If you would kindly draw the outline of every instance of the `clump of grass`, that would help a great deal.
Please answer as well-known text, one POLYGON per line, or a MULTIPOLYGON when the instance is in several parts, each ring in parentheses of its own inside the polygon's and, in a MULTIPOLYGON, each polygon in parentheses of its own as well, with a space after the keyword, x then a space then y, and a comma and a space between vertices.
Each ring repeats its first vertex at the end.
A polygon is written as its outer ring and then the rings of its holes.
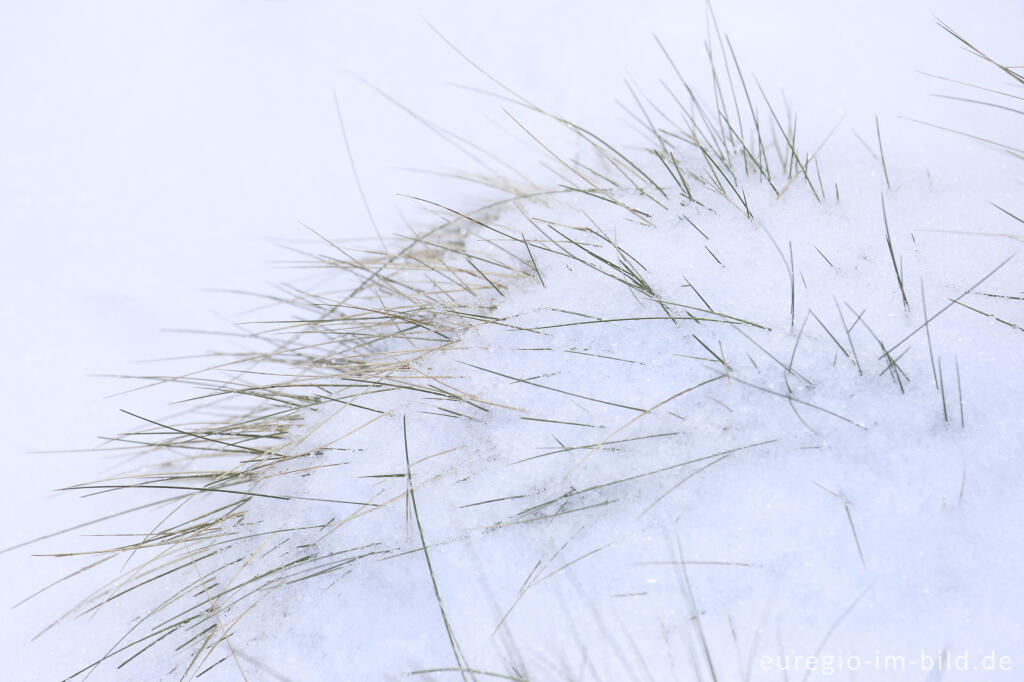
MULTIPOLYGON (((236 349, 213 354, 210 368, 184 375, 137 377, 147 383, 176 382, 195 391, 186 416, 172 421, 137 415, 138 429, 109 439, 108 450, 129 455, 137 468, 67 489, 126 499, 122 509, 104 517, 136 529, 78 555, 100 566, 112 560, 123 568, 61 617, 82 617, 143 594, 148 605, 109 648, 68 679, 84 679, 97 670, 130 665, 152 650, 170 651, 169 676, 195 680, 220 665, 235 665, 242 676, 255 663, 232 639, 243 621, 270 597, 310 583, 331 586, 362 566, 421 553, 450 646, 451 666, 417 670, 417 674, 451 673, 465 679, 546 679, 552 668, 508 654, 505 670, 478 668, 461 635, 430 556, 453 531, 432 529, 417 500, 424 489, 488 475, 482 456, 463 443, 417 437, 420 423, 454 432, 470 423, 490 428, 510 414, 517 419, 524 444, 543 445, 506 463, 525 483, 494 485, 495 495, 479 499, 451 490, 449 503, 483 525, 458 532, 468 535, 536 523, 586 522, 598 513, 656 515, 680 488, 712 468, 777 448, 796 433, 819 435, 830 428, 867 428, 823 387, 839 358, 859 375, 888 374, 901 392, 912 375, 900 364, 917 334, 999 270, 995 269, 943 308, 893 343, 869 326, 867 310, 829 296, 821 306, 798 297, 799 261, 759 223, 758 187, 773 201, 792 191, 826 202, 816 149, 808 154, 797 140, 797 124, 741 66, 731 43, 713 24, 706 44, 713 95, 703 100, 662 45, 674 82, 660 82, 665 96, 655 99, 630 82, 628 114, 643 136, 639 150, 613 145, 604 136, 545 110, 488 75, 516 126, 540 149, 557 181, 543 190, 508 173, 486 180, 501 197, 478 208, 451 207, 421 198, 415 201, 435 215, 433 224, 375 248, 340 242, 313 231, 319 250, 296 250, 313 283, 286 284, 231 336, 236 349), (785 265, 787 289, 775 309, 738 310, 708 271, 738 276, 743 249, 734 242, 710 244, 716 233, 701 224, 730 209, 764 234, 785 265), (751 395, 786 406, 793 414, 793 424, 744 440, 731 440, 667 461, 643 456, 650 443, 677 440, 693 415, 730 413, 751 395), (641 260, 623 235, 665 225, 674 223, 696 247, 667 287, 666 264, 641 260), (557 287, 568 270, 614 302, 569 298, 570 309, 517 310, 516 295, 557 287), (552 120, 587 151, 582 158, 566 158, 529 129, 524 114, 552 120), (623 385, 577 385, 567 368, 576 361, 627 368, 623 385), (659 374, 660 356, 673 357, 679 385, 657 396, 636 391, 631 382, 659 374), (662 339, 656 358, 608 344, 608 328, 662 339), (369 536, 395 508, 403 511, 407 533, 369 536), (589 466, 595 453, 628 453, 629 471, 589 466), (404 461, 388 467, 386 434, 400 428, 404 461), (477 353, 473 339, 490 334, 503 339, 502 356, 477 353), (353 451, 374 447, 368 464, 353 463, 353 451)), ((600 547, 538 562, 494 628, 510 636, 509 617, 531 588, 600 553, 600 547)), ((697 677, 720 680, 680 546, 676 551, 682 590, 698 636, 697 677)), ((847 497, 826 489, 840 501, 861 564, 868 564, 847 497)), ((886 219, 885 236, 903 307, 910 308, 886 219)), ((951 418, 940 357, 936 379, 946 420, 951 418)), ((623 667, 643 666, 646 654, 621 655, 623 667)), ((965 424, 957 366, 960 424, 965 424)))

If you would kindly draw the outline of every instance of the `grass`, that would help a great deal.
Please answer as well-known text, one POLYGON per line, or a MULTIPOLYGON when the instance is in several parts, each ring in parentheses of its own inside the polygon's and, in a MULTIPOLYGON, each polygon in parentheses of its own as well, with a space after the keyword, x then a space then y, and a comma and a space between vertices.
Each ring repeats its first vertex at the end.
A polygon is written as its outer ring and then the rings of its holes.
MULTIPOLYGON (((834 273, 840 264, 811 243, 776 240, 762 219, 787 192, 835 210, 821 175, 819 151, 805 152, 797 123, 740 64, 732 44, 712 20, 706 47, 712 95, 703 100, 660 41, 673 79, 656 98, 627 82, 630 103, 622 105, 643 142, 630 148, 541 108, 470 61, 497 90, 489 93, 544 158, 553 186, 541 188, 461 136, 424 121, 433 131, 501 172, 473 180, 490 188, 498 198, 473 210, 411 197, 436 217, 431 225, 377 246, 343 244, 310 229, 319 250, 295 250, 307 278, 264 297, 251 318, 227 334, 234 348, 212 354, 204 370, 173 376, 137 376, 144 384, 176 382, 195 392, 177 421, 137 415, 138 429, 109 439, 106 450, 124 457, 125 471, 66 489, 124 501, 120 510, 65 530, 115 523, 132 531, 101 535, 94 549, 66 553, 93 563, 68 577, 81 579, 112 560, 122 569, 53 622, 90 615, 136 598, 147 605, 108 649, 67 679, 80 679, 163 655, 168 679, 198 679, 219 666, 233 666, 242 679, 255 672, 257 658, 232 643, 246 619, 309 584, 326 590, 360 571, 422 554, 455 666, 417 668, 411 674, 468 680, 584 679, 589 666, 514 655, 513 612, 541 584, 603 557, 606 545, 566 549, 587 524, 609 516, 656 516, 703 472, 724 468, 740 457, 766 457, 803 438, 868 427, 829 386, 842 371, 861 388, 885 373, 902 394, 912 380, 911 345, 923 328, 943 420, 966 424, 958 358, 955 404, 930 327, 950 309, 963 308, 1020 332, 1020 326, 962 301, 1007 265, 1009 258, 930 316, 922 280, 921 324, 911 307, 882 199, 887 265, 869 271, 864 286, 876 286, 890 264, 909 332, 895 337, 882 312, 813 293, 832 284, 804 278, 814 250, 834 273), (447 543, 505 532, 522 524, 577 524, 559 551, 537 562, 497 618, 491 635, 504 638, 505 669, 489 669, 455 636, 462 613, 442 596, 450 583, 437 560, 447 543), (793 417, 753 439, 720 434, 698 441, 703 451, 669 459, 654 442, 682 443, 694 424, 730 418, 752 400, 786 407, 793 417), (785 265, 784 289, 757 305, 746 305, 721 279, 740 276, 743 251, 754 237, 785 265), (677 225, 674 244, 690 249, 677 265, 633 255, 644 229, 668 230, 677 225), (511 416, 523 443, 495 455, 462 440, 474 425, 493 430, 511 416), (528 115, 554 123, 586 153, 571 159, 531 131, 528 115), (427 504, 454 507, 467 519, 464 530, 435 527, 427 504), (750 236, 730 240, 717 224, 737 217, 750 236), (518 310, 516 300, 540 291, 547 307, 518 310), (569 289, 558 301, 567 273, 586 284, 588 296, 569 289), (617 367, 614 381, 587 378, 599 365, 617 367), (400 425, 403 468, 387 444, 400 425), (458 492, 478 477, 485 481, 483 497, 458 492), (504 457, 500 477, 485 464, 490 456, 504 457), (481 337, 502 352, 481 353, 481 337), (405 520, 405 535, 393 531, 397 517, 405 520)), ((677 537, 675 566, 692 624, 698 641, 692 679, 726 679, 706 632, 690 575, 677 537)), ((639 680, 653 653, 636 646, 614 652, 624 673, 639 680)), ((868 564, 848 498, 821 486, 839 501, 861 565, 868 564)), ((878 154, 887 190, 892 188, 877 117, 878 154)), ((961 42, 1015 80, 1022 80, 945 26, 961 42)), ((628 637, 606 635, 616 647, 628 637)))

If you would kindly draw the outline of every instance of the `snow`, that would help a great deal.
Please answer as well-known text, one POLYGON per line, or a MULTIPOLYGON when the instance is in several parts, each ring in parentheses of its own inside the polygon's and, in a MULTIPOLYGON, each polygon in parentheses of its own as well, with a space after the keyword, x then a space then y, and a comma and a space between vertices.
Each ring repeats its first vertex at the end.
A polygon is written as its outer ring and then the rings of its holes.
MULTIPOLYGON (((63 678, 103 655, 132 626, 140 633, 223 584, 263 588, 222 609, 220 627, 233 623, 231 640, 188 674, 229 656, 201 679, 387 679, 457 665, 445 618, 465 664, 474 669, 538 679, 707 679, 705 644, 720 679, 781 679, 763 656, 859 656, 864 669, 811 673, 841 679, 931 679, 920 658, 947 649, 977 665, 992 651, 1019 664, 1024 594, 1020 589, 1021 330, 953 303, 923 329, 922 288, 931 316, 956 299, 1023 327, 1020 298, 1019 256, 973 287, 1018 250, 1019 229, 994 203, 1020 215, 1021 163, 984 144, 908 121, 918 119, 1014 143, 1020 134, 1013 115, 928 95, 977 96, 917 70, 1003 88, 1003 81, 935 25, 932 13, 1010 64, 1021 9, 1000 4, 912 3, 841 8, 793 1, 760 8, 719 2, 715 10, 745 69, 798 115, 800 147, 808 154, 839 123, 821 152, 822 202, 800 178, 780 199, 754 176, 742 180, 754 220, 705 188, 696 207, 674 192, 664 209, 632 192, 615 194, 651 219, 583 195, 524 201, 521 208, 474 213, 479 221, 544 246, 554 227, 598 225, 628 256, 581 232, 609 262, 643 263, 643 277, 663 300, 710 311, 703 324, 666 318, 666 308, 585 264, 608 266, 572 246, 577 259, 503 240, 464 219, 437 239, 512 267, 511 271, 477 260, 495 284, 458 266, 474 288, 430 319, 453 339, 388 378, 472 397, 456 405, 419 392, 332 388, 377 413, 330 401, 305 409, 270 472, 303 471, 260 481, 259 494, 376 503, 372 506, 252 497, 218 556, 188 560, 183 571, 28 639, 127 567, 138 581, 162 561, 159 547, 113 560, 19 607, 4 621, 2 642, 14 679, 63 678), (149 621, 138 618, 210 569, 217 581, 149 621), (910 381, 895 380, 874 336, 890 348, 910 334, 898 361, 910 381), (882 200, 909 302, 904 308, 885 238, 882 200), (903 672, 869 669, 878 655, 913 660, 903 672), (933 379, 931 355, 942 364, 947 413, 933 379), (878 114, 891 190, 876 156, 878 114), (456 306, 503 321, 497 326, 451 312, 456 306), (564 326, 583 315, 619 322, 564 326), (473 420, 438 415, 438 406, 470 414, 473 420), (280 566, 293 583, 260 577, 280 566)), ((551 159, 500 110, 504 106, 554 149, 593 163, 593 150, 536 115, 445 82, 497 89, 433 34, 418 12, 503 83, 634 153, 645 141, 613 100, 632 101, 620 78, 627 72, 652 96, 674 75, 650 35, 655 31, 707 98, 702 6, 516 3, 515 11, 457 5, 354 9, 328 3, 155 3, 144 10, 114 1, 89 8, 72 4, 4 6, 1 83, 15 105, 3 111, 6 318, 16 323, 3 342, 11 364, 3 408, 10 422, 5 548, 155 498, 135 490, 88 498, 43 492, 138 466, 108 454, 38 455, 27 451, 88 447, 96 435, 134 426, 117 408, 158 419, 187 390, 162 387, 99 400, 126 385, 84 374, 162 374, 210 364, 208 358, 138 366, 131 361, 241 348, 248 340, 159 334, 158 328, 225 329, 212 307, 237 320, 262 320, 265 311, 205 289, 272 290, 269 279, 336 292, 358 279, 263 268, 264 260, 294 260, 272 241, 336 257, 333 249, 296 222, 338 239, 373 235, 338 129, 336 94, 373 216, 386 235, 437 224, 422 201, 394 197, 397 191, 467 212, 503 194, 398 168, 482 169, 351 76, 364 77, 439 125, 481 142, 542 187, 560 183, 537 162, 551 159)), ((28 556, 106 546, 121 540, 80 534, 152 532, 233 501, 217 498, 88 528, 2 554, 6 601, 13 604, 83 564, 28 556)), ((178 679, 191 661, 180 631, 119 670, 132 648, 95 670, 94 679, 178 679)), ((412 335, 380 345, 390 351, 441 346, 412 335)), ((971 669, 949 679, 1013 679, 1013 673, 971 669)), ((399 271, 398 280, 423 285, 422 272, 399 271)), ((315 377, 359 371, 325 364, 315 377)), ((420 246, 433 264, 457 259, 420 246)))

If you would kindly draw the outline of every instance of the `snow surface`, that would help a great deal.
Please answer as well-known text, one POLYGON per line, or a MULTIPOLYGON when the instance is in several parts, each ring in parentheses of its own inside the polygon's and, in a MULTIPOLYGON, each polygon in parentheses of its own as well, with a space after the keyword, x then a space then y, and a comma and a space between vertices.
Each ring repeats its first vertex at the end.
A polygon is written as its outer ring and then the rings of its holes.
MULTIPOLYGON (((720 679, 783 678, 758 666, 761 655, 833 653, 919 657, 921 651, 1022 656, 1020 564, 1021 331, 955 304, 928 328, 944 370, 948 420, 933 382, 928 347, 917 332, 899 363, 911 380, 900 391, 872 335, 892 345, 922 324, 921 282, 933 315, 1016 251, 1021 232, 992 202, 1020 214, 1022 165, 982 144, 899 118, 920 119, 1013 142, 1021 137, 1015 115, 928 96, 966 93, 914 70, 1002 86, 1003 82, 934 25, 933 13, 1011 64, 1022 9, 1004 4, 909 3, 834 7, 792 1, 761 8, 720 2, 715 9, 744 66, 774 94, 784 88, 809 152, 842 120, 820 155, 825 188, 838 183, 841 199, 816 202, 799 182, 778 201, 754 178, 744 181, 755 222, 718 197, 702 208, 651 210, 652 228, 593 198, 528 204, 527 214, 556 225, 598 224, 646 269, 645 277, 665 300, 710 308, 772 329, 658 320, 555 327, 538 334, 484 324, 461 330, 458 344, 417 361, 416 368, 497 406, 478 422, 439 417, 389 394, 368 398, 390 414, 345 439, 345 465, 265 482, 260 492, 338 499, 395 498, 318 541, 319 555, 371 545, 393 559, 371 555, 343 572, 277 589, 237 623, 231 642, 238 653, 201 678, 382 679, 455 664, 401 478, 355 478, 406 472, 401 417, 405 412, 418 512, 453 634, 472 668, 539 679, 707 679, 701 630, 720 679), (882 195, 911 310, 900 301, 881 218, 882 195), (579 513, 517 524, 523 510, 568 494, 555 508, 579 513), (757 443, 733 453, 584 493, 590 487, 757 443), (873 154, 878 113, 892 190, 873 154), (790 324, 790 274, 768 234, 795 265, 795 313, 790 324), (473 368, 468 364, 570 391, 576 398, 473 368), (837 347, 858 348, 862 372, 837 347), (586 427, 524 420, 523 416, 591 424, 586 427), (867 311, 846 339, 836 304, 848 324, 867 311), (962 379, 964 426, 960 422, 956 366, 962 379), (798 396, 799 405, 753 386, 798 396)), ((337 93, 365 191, 385 235, 431 223, 420 202, 393 198, 396 190, 466 210, 493 200, 494 192, 395 168, 481 169, 350 75, 363 76, 438 124, 478 141, 543 184, 542 151, 504 116, 496 100, 446 86, 447 80, 495 89, 437 38, 418 13, 514 90, 632 150, 643 141, 614 100, 629 101, 620 77, 627 72, 649 93, 674 75, 649 35, 656 31, 682 69, 703 85, 703 6, 517 3, 514 11, 452 4, 357 10, 328 3, 15 4, 3 6, 1 84, 13 103, 3 111, 6 319, 8 457, 5 547, 94 518, 125 504, 43 491, 109 474, 123 464, 107 455, 26 455, 27 451, 82 447, 133 422, 115 408, 162 417, 173 388, 99 399, 125 385, 82 375, 172 373, 189 362, 136 366, 131 361, 223 349, 222 341, 155 333, 160 327, 223 329, 210 307, 236 313, 249 305, 198 288, 260 289, 260 280, 296 280, 296 274, 262 270, 276 239, 323 252, 297 220, 335 238, 372 235, 340 136, 332 95, 337 93)), ((28 639, 120 570, 119 559, 19 607, 4 619, 5 675, 11 679, 60 679, 103 655, 163 587, 59 625, 31 644, 28 639)), ((574 312, 605 318, 664 317, 665 310, 588 267, 535 251, 544 285, 525 275, 510 277, 504 297, 479 287, 480 309, 522 328, 563 324, 574 312)), ((82 530, 4 554, 5 598, 12 604, 71 570, 69 561, 28 556, 97 546, 82 530)), ((1021 263, 1015 258, 963 301, 1023 327, 1018 301, 983 294, 1021 295, 1021 263)), ((326 523, 339 512, 329 504, 251 503, 250 521, 267 529, 326 523)), ((93 679, 159 679, 181 662, 172 638, 119 671, 105 663, 93 679)), ((333 408, 301 447, 329 447, 369 417, 333 408)), ((938 679, 914 667, 901 672, 836 671, 835 679, 938 679)), ((516 211, 491 211, 485 221, 527 233, 533 227, 516 211)), ((528 123, 585 160, 587 150, 533 117, 528 123)), ((948 679, 1015 679, 1015 673, 971 670, 948 679)), ((250 572, 282 560, 263 544, 250 572)), ((493 249, 470 224, 466 248, 493 249)), ((106 532, 150 530, 136 522, 106 532)))

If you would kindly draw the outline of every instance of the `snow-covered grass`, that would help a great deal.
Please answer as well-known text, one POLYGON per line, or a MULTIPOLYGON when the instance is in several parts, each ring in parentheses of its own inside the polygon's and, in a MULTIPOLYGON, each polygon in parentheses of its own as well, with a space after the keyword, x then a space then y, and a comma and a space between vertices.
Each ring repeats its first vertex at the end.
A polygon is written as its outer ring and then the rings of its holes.
MULTIPOLYGON (((116 472, 75 488, 104 500, 110 515, 87 531, 107 534, 76 555, 86 598, 60 620, 97 619, 106 647, 83 654, 81 674, 108 679, 391 679, 411 674, 428 679, 780 679, 778 656, 832 656, 832 665, 898 655, 919 663, 902 671, 835 671, 839 679, 927 678, 920 652, 1020 655, 1019 505, 1021 264, 1015 259, 1021 168, 1016 148, 975 152, 985 166, 965 168, 941 154, 908 160, 885 119, 874 118, 863 136, 833 122, 807 121, 743 66, 713 23, 708 38, 710 71, 696 77, 666 56, 664 83, 629 83, 627 107, 635 137, 619 140, 561 118, 493 79, 484 83, 541 163, 521 172, 442 126, 431 129, 481 162, 469 179, 486 187, 481 206, 411 198, 422 211, 410 233, 387 242, 339 240, 315 228, 294 259, 305 272, 266 297, 227 335, 210 368, 170 378, 192 395, 172 419, 137 414, 139 429, 109 443, 124 458, 116 472)), ((936 130, 929 143, 940 148, 956 138, 936 130)))

